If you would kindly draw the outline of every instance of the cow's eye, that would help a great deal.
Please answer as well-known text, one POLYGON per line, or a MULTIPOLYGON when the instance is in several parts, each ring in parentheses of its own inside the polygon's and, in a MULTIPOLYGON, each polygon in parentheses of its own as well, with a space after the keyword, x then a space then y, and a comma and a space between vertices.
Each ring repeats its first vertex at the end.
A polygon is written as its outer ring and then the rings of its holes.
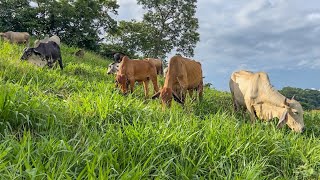
POLYGON ((297 112, 296 112, 292 112, 296 115, 300 114, 297 112))

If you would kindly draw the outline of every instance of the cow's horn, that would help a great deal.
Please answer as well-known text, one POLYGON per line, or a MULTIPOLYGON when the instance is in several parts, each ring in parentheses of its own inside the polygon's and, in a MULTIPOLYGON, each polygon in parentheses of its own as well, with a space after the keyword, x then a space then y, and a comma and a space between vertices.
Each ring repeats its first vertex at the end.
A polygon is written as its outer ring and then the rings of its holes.
POLYGON ((294 100, 295 96, 294 94, 293 97, 292 96, 291 100, 294 100))

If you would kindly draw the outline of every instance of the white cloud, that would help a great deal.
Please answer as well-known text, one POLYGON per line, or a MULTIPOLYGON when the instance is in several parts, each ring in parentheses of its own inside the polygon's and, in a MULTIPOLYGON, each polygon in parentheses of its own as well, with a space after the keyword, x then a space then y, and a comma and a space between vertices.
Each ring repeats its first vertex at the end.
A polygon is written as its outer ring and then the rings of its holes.
POLYGON ((250 16, 254 16, 254 13, 258 12, 262 10, 266 7, 270 5, 269 1, 265 0, 252 0, 252 1, 244 5, 240 10, 235 16, 238 21, 238 23, 242 26, 249 26, 252 24, 252 20, 250 16))
POLYGON ((316 21, 320 22, 320 13, 312 13, 307 15, 307 20, 312 21, 316 21))

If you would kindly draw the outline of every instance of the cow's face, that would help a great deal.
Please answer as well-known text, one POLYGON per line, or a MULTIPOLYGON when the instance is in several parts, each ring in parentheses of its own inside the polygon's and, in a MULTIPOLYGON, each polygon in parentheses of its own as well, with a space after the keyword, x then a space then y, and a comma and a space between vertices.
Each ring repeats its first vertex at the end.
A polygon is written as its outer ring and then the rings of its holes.
POLYGON ((292 100, 288 100, 289 107, 288 110, 288 118, 287 125, 293 130, 297 132, 302 132, 306 129, 305 128, 303 117, 303 112, 304 114, 302 107, 300 103, 293 99, 292 100))
POLYGON ((172 96, 173 98, 172 94, 173 96, 172 89, 170 88, 163 88, 162 90, 161 88, 160 95, 160 96, 163 108, 165 107, 165 106, 170 108, 171 106, 172 96))
POLYGON ((23 60, 27 60, 34 52, 34 48, 28 48, 26 49, 25 49, 23 54, 21 58, 19 59, 23 60))
POLYGON ((119 73, 116 77, 116 81, 120 87, 121 90, 123 94, 126 94, 128 90, 128 85, 127 87, 128 82, 127 84, 128 81, 125 75, 121 74, 120 76, 119 73))
POLYGON ((119 63, 112 63, 110 64, 109 64, 107 72, 107 74, 113 74, 117 73, 117 72, 119 68, 119 63))
POLYGON ((285 124, 287 124, 293 131, 302 133, 303 131, 304 133, 305 127, 303 117, 303 111, 302 107, 300 103, 293 99, 289 100, 285 100, 285 109, 281 118, 278 124, 278 127, 282 127, 285 124))

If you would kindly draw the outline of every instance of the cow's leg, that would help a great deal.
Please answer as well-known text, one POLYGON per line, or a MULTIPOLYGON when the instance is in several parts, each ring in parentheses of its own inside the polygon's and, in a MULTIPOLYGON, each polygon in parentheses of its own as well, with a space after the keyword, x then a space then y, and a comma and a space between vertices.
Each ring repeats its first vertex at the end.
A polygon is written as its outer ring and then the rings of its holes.
POLYGON ((251 100, 247 100, 245 101, 247 109, 249 113, 251 122, 253 124, 254 123, 256 119, 254 107, 251 105, 253 104, 251 100))
POLYGON ((158 84, 157 81, 157 77, 155 76, 156 77, 152 77, 151 80, 153 84, 154 90, 154 94, 158 92, 159 90, 158 84))
POLYGON ((199 101, 202 101, 203 99, 203 83, 201 83, 198 87, 197 92, 198 90, 199 101))
POLYGON ((45 56, 44 58, 47 62, 48 67, 51 68, 53 67, 52 59, 49 57, 45 56))
POLYGON ((187 90, 183 89, 182 89, 180 97, 182 102, 186 102, 185 101, 187 90))
POLYGON ((132 94, 133 93, 135 82, 135 80, 133 79, 129 79, 130 86, 130 90, 132 94))
POLYGON ((60 56, 58 60, 59 64, 61 70, 63 70, 62 57, 60 56))
POLYGON ((193 98, 193 89, 189 89, 188 92, 191 100, 192 99, 193 101, 192 96, 193 98))
POLYGON ((149 80, 145 80, 147 81, 143 81, 144 88, 145 94, 145 98, 148 98, 148 88, 149 80))

